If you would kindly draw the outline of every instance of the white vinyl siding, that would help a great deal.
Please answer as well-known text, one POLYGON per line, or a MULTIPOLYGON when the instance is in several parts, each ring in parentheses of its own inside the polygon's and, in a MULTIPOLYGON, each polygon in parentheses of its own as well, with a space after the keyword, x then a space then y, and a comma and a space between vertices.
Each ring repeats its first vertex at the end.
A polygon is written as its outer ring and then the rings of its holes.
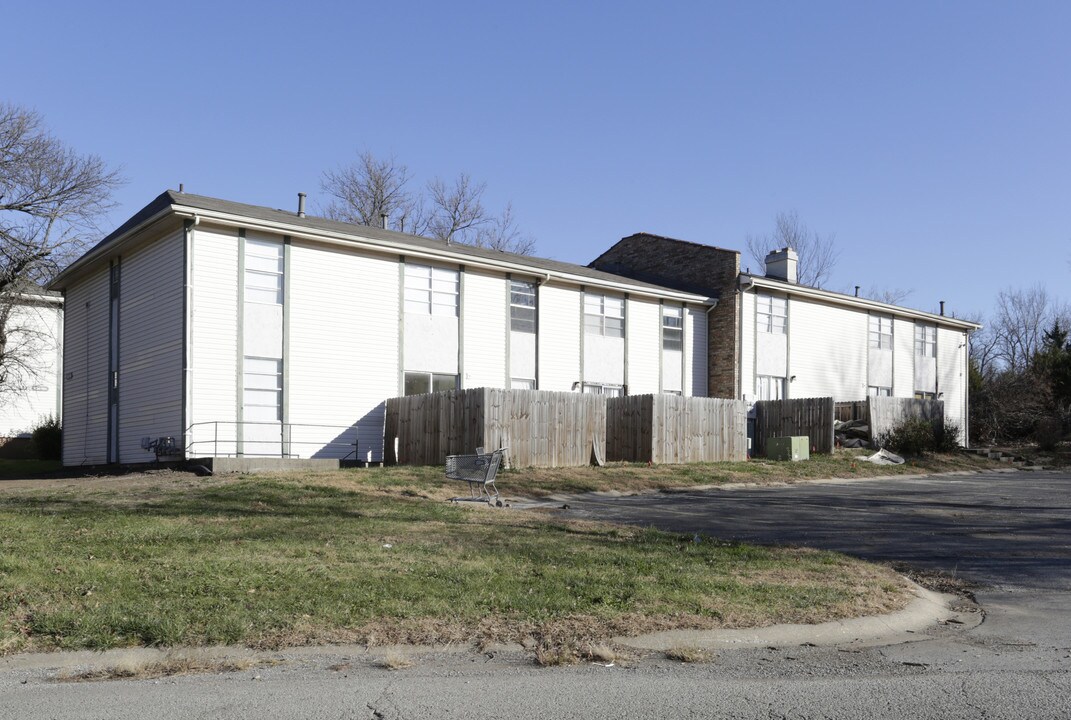
POLYGON ((463 333, 463 371, 462 386, 467 388, 478 387, 506 388, 508 372, 507 365, 506 336, 510 331, 507 325, 506 281, 503 276, 474 271, 466 271, 464 279, 464 299, 462 310, 464 314, 463 333))
MULTIPOLYGON (((627 345, 627 377, 625 381, 628 387, 629 395, 659 393, 659 365, 661 353, 659 335, 660 310, 658 302, 644 299, 628 298, 627 309, 629 331, 625 341, 627 345)), ((679 377, 681 361, 677 352, 677 374, 679 377)))
POLYGON ((913 321, 897 317, 894 321, 893 328, 893 374, 892 383, 894 396, 901 397, 912 397, 914 388, 914 373, 915 359, 913 355, 913 321))
POLYGON ((582 311, 580 292, 576 287, 558 286, 547 283, 540 288, 538 313, 540 331, 538 335, 539 351, 539 390, 569 391, 574 389, 572 385, 580 380, 580 350, 581 344, 580 324, 582 311))
POLYGON ((190 363, 188 377, 190 457, 236 454, 237 382, 239 322, 238 274, 239 238, 236 230, 223 231, 208 228, 201 224, 193 229, 191 268, 192 286, 190 310, 190 363))
POLYGON ((686 310, 685 323, 685 342, 684 351, 685 363, 684 394, 699 397, 705 397, 708 393, 708 375, 707 371, 708 355, 708 342, 707 325, 708 317, 705 308, 686 310))
POLYGON ((789 344, 791 348, 790 368, 784 375, 797 378, 791 383, 790 397, 801 398, 831 396, 837 401, 860 400, 866 397, 868 384, 868 316, 866 312, 812 301, 794 296, 791 305, 792 318, 789 329, 789 344))
POLYGON ((109 269, 106 264, 71 285, 66 289, 63 350, 64 387, 63 406, 63 464, 68 465, 104 464, 107 460, 109 301, 109 269))
POLYGON ((184 337, 183 313, 185 287, 184 234, 180 230, 162 239, 122 256, 119 304, 119 413, 118 462, 148 462, 155 456, 141 448, 141 438, 171 436, 182 447, 184 435, 182 412, 184 402, 182 378, 184 337))
POLYGON ((938 396, 944 403, 945 419, 957 423, 961 431, 960 440, 963 440, 962 432, 965 426, 966 402, 966 334, 962 331, 944 328, 937 328, 937 388, 938 396))
POLYGON ((399 395, 398 343, 399 339, 398 313, 400 292, 399 267, 397 257, 370 255, 296 240, 291 246, 288 366, 288 418, 294 429, 291 451, 305 457, 343 457, 356 448, 359 459, 382 460, 385 399, 399 395), (315 429, 309 425, 330 426, 315 429))

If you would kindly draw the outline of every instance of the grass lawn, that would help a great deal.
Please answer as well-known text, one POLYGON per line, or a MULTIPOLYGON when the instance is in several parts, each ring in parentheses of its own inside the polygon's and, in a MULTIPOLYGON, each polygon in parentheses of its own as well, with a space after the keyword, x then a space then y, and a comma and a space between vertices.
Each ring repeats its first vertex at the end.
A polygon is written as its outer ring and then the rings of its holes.
MULTIPOLYGON (((996 462, 963 453, 931 455, 908 459, 904 465, 876 465, 862 460, 874 451, 862 450, 838 450, 830 455, 814 455, 808 461, 782 462, 760 459, 743 462, 699 463, 684 465, 645 465, 613 462, 603 467, 552 468, 531 468, 501 471, 496 484, 504 495, 538 497, 554 494, 600 491, 636 492, 705 485, 722 485, 736 483, 778 484, 810 479, 837 478, 859 478, 911 474, 990 469, 1003 466, 996 462)), ((445 480, 442 467, 390 467, 362 471, 364 487, 392 491, 418 493, 429 497, 446 498, 464 491, 454 482, 445 480)), ((353 475, 347 471, 340 471, 336 477, 343 481, 353 475)))
MULTIPOLYGON (((418 470, 398 469, 285 476, 197 478, 180 472, 34 483, 0 483, 0 652, 63 648, 103 648, 140 645, 242 644, 261 647, 328 642, 394 643, 519 641, 538 648, 599 641, 614 635, 680 627, 736 627, 823 620, 890 610, 905 603, 902 580, 889 570, 832 553, 798 549, 769 549, 611 525, 563 521, 540 513, 449 504, 418 496, 443 493, 418 470)), ((560 489, 544 471, 538 471, 538 487, 560 489)), ((512 473, 502 480, 511 491, 527 473, 512 473)), ((699 469, 679 472, 697 482, 711 480, 699 469)), ((620 468, 622 478, 647 468, 620 468)))

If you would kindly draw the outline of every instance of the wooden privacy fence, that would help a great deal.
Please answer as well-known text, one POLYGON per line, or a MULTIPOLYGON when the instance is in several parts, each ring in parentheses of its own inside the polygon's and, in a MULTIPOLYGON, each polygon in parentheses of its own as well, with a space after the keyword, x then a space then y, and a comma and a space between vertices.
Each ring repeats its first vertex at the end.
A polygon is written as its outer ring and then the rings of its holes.
POLYGON ((556 467, 588 465, 591 461, 595 444, 604 453, 606 445, 606 398, 597 395, 562 392, 476 388, 394 398, 386 402, 384 457, 386 464, 421 465, 441 465, 449 454, 472 454, 478 446, 489 450, 508 445, 507 460, 512 467, 556 467))
POLYGON ((747 449, 747 428, 746 405, 743 401, 658 394, 620 397, 607 399, 607 459, 613 461, 668 463, 707 462, 745 460, 747 449))
POLYGON ((875 442, 885 436, 897 425, 909 418, 926 420, 932 423, 936 432, 942 432, 944 421, 944 406, 942 400, 887 397, 869 397, 868 402, 868 411, 871 440, 875 442))
POLYGON ((807 436, 814 451, 820 453, 831 453, 834 446, 834 401, 831 397, 783 400, 757 401, 755 405, 754 455, 766 455, 766 440, 771 437, 796 436, 807 436))
POLYGON ((835 402, 835 420, 842 422, 846 422, 860 420, 867 420, 868 416, 868 404, 865 399, 860 401, 845 401, 835 402))

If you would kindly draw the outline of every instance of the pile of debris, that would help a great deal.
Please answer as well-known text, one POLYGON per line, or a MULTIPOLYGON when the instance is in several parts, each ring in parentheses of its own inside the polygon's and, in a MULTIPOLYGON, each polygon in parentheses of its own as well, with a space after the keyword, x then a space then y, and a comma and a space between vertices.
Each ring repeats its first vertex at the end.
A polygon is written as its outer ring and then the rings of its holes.
POLYGON ((870 448, 870 429, 866 420, 854 420, 844 422, 840 421, 834 421, 834 436, 836 446, 847 448, 870 448))

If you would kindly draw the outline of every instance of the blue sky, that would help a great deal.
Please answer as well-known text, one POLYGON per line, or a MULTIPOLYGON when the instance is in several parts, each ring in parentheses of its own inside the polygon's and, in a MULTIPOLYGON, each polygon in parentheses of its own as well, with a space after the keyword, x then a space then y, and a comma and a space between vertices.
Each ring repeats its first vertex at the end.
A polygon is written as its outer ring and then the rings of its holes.
POLYGON ((486 203, 497 208, 512 200, 520 225, 537 238, 539 255, 585 264, 622 236, 641 230, 743 250, 745 235, 770 231, 776 212, 794 209, 813 230, 835 234, 842 253, 831 287, 866 286, 914 289, 906 304, 933 310, 942 298, 953 312, 989 312, 996 290, 1040 282, 1067 301, 1071 285, 1071 4, 1061 2, 739 3, 270 2, 220 3, 23 3, 5 13, 10 32, 0 50, 4 71, 1 99, 37 109, 60 138, 119 167, 130 182, 117 194, 116 225, 168 187, 274 207, 293 208, 298 190, 308 192, 313 207, 327 202, 320 189, 320 172, 352 160, 359 149, 396 156, 420 179, 466 172, 488 184, 486 203))

